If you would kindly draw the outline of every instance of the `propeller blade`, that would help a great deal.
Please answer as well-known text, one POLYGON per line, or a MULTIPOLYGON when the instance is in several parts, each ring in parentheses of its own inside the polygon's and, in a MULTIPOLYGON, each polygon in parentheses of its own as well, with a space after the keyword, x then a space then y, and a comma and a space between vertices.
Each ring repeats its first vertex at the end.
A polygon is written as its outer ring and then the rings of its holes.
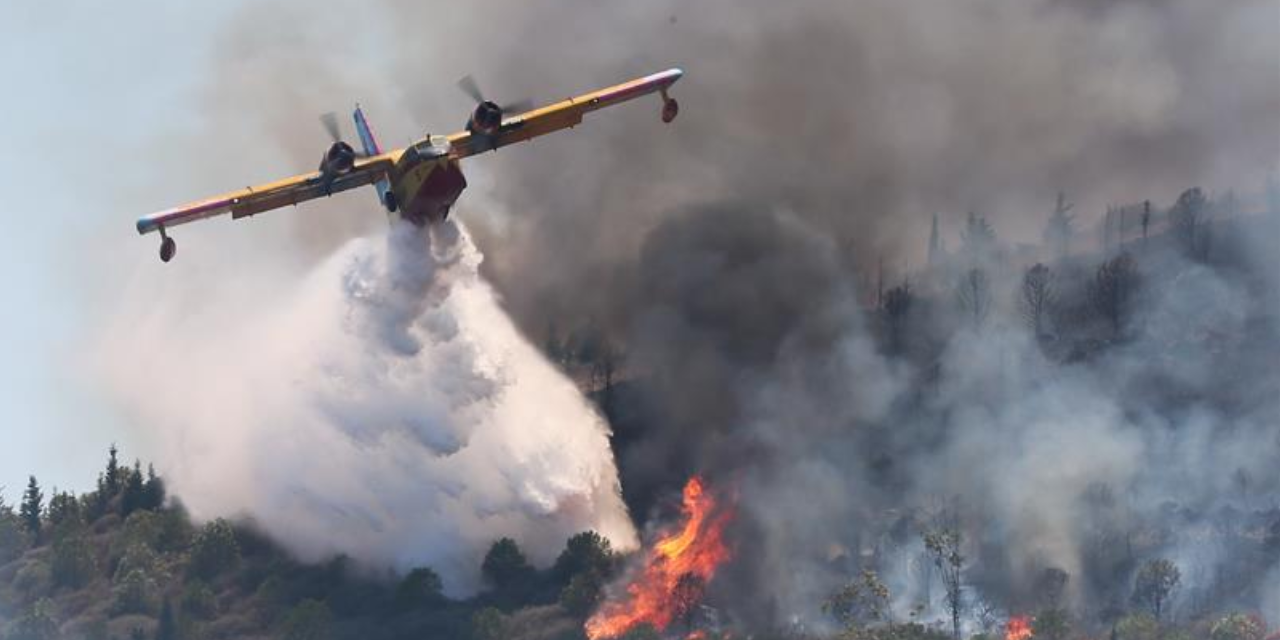
POLYGON ((533 108, 533 101, 529 99, 522 100, 499 106, 504 114, 520 114, 529 111, 533 108))
POLYGON ((341 141, 341 135, 338 118, 334 112, 328 112, 320 116, 321 122, 327 132, 335 143, 341 141))
POLYGON ((458 80, 457 85, 458 88, 478 103, 486 102, 477 83, 472 76, 469 74, 458 80))

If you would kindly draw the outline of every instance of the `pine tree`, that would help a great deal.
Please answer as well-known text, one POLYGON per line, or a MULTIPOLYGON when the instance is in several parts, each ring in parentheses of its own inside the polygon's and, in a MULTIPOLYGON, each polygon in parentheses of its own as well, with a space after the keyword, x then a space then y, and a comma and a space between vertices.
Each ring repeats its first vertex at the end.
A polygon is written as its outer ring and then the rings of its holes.
POLYGON ((107 492, 106 499, 108 502, 121 488, 121 470, 118 463, 118 451, 114 443, 110 446, 109 453, 109 458, 104 479, 107 492))
POLYGON ((43 509, 43 496, 36 478, 29 475, 29 482, 20 507, 20 516, 27 531, 38 541, 41 531, 41 517, 43 509))
POLYGON ((121 496, 120 512, 122 517, 127 517, 132 513, 144 506, 145 498, 145 490, 143 477, 139 461, 135 461, 134 467, 130 470, 126 470, 123 490, 121 496))
POLYGON ((144 495, 143 504, 143 509, 154 510, 161 508, 164 504, 166 496, 166 492, 163 481, 156 473, 153 465, 148 464, 147 475, 143 490, 144 495))
POLYGON ((96 483, 96 490, 87 496, 85 508, 86 522, 90 523, 95 522, 106 513, 110 497, 108 493, 106 485, 105 474, 100 471, 96 483))

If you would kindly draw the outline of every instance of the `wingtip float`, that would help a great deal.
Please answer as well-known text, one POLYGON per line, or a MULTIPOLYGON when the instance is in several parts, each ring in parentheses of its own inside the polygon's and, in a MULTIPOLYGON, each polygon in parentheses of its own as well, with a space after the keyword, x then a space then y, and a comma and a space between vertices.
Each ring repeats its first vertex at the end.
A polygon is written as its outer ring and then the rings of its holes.
POLYGON ((670 124, 679 113, 679 103, 669 95, 669 88, 685 74, 682 69, 674 68, 531 110, 521 104, 501 105, 484 98, 474 81, 465 77, 459 85, 478 102, 463 131, 447 136, 428 136, 403 148, 384 152, 379 147, 362 109, 357 105, 352 115, 361 146, 360 152, 341 139, 335 118, 322 118, 334 141, 322 157, 317 171, 229 193, 144 216, 135 223, 139 235, 157 232, 161 235, 160 259, 168 263, 176 254, 176 244, 166 231, 176 226, 230 213, 233 220, 374 184, 380 204, 391 214, 420 226, 444 220, 467 184, 459 163, 462 159, 575 126, 589 113, 657 92, 662 100, 661 120, 670 124), (518 114, 507 117, 509 110, 518 114))

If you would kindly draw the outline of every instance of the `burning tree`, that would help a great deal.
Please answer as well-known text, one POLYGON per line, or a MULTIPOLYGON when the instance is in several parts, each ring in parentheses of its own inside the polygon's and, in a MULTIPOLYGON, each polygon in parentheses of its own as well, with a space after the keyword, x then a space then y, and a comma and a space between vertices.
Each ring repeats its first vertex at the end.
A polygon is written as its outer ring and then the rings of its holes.
POLYGON ((659 631, 665 631, 674 622, 682 620, 688 627, 707 586, 720 566, 731 556, 723 532, 733 515, 732 510, 720 504, 716 497, 707 491, 701 478, 693 477, 686 485, 683 492, 682 514, 685 522, 677 531, 670 531, 656 542, 646 556, 644 565, 626 587, 623 597, 608 600, 586 623, 585 632, 591 640, 616 638, 644 625, 650 625, 659 631))

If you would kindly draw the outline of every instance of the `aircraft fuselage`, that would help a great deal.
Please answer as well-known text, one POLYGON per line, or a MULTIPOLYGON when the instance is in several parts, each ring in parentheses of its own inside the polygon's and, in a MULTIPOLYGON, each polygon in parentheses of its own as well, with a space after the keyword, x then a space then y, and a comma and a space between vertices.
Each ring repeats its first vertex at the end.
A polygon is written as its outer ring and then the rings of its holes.
POLYGON ((448 217, 450 210, 467 185, 458 161, 449 155, 447 141, 437 137, 409 147, 397 162, 391 172, 391 192, 395 201, 394 214, 418 226, 442 221, 448 217))

